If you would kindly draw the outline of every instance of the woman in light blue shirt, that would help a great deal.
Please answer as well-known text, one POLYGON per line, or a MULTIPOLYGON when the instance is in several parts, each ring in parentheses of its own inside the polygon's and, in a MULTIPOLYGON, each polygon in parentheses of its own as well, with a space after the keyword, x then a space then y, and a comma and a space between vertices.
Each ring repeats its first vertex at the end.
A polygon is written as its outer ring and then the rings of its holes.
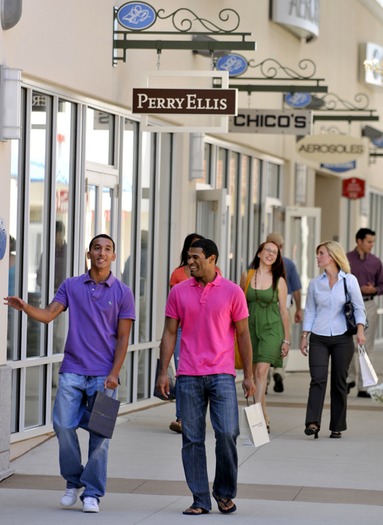
POLYGON ((363 300, 358 282, 355 276, 350 273, 350 266, 346 255, 340 244, 334 241, 325 241, 318 245, 316 252, 317 263, 322 273, 310 282, 306 301, 301 342, 301 351, 304 356, 309 355, 309 364, 311 379, 307 406, 305 435, 313 435, 317 439, 321 424, 321 420, 327 385, 329 362, 331 356, 331 409, 330 424, 331 438, 340 438, 342 431, 346 430, 347 390, 347 373, 354 351, 353 336, 346 334, 347 328, 344 307, 346 300, 344 285, 346 279, 348 293, 353 304, 357 329, 356 340, 362 346, 365 342, 364 327, 366 320, 363 300), (310 353, 308 351, 310 341, 310 353))

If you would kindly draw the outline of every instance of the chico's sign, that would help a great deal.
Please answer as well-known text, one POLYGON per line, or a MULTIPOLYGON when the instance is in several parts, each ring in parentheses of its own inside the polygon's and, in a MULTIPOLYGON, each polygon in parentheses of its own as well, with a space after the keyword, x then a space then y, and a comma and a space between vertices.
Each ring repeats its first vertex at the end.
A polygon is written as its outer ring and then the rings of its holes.
POLYGON ((364 155, 365 151, 365 146, 363 140, 346 135, 332 134, 307 136, 298 142, 296 146, 297 153, 304 158, 314 162, 325 163, 336 163, 338 164, 348 162, 364 155))
POLYGON ((142 88, 133 88, 132 113, 155 114, 200 114, 223 115, 235 115, 237 108, 237 89, 194 89, 142 88))

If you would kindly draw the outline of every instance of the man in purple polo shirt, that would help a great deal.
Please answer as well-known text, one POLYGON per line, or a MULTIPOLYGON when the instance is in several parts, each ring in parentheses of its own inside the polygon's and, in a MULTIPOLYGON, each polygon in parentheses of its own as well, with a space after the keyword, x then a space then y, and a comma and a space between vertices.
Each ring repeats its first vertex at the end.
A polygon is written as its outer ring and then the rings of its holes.
POLYGON ((59 458, 61 474, 66 481, 66 491, 60 502, 62 506, 69 507, 75 504, 79 496, 80 490, 84 488, 80 498, 83 504, 82 511, 87 512, 99 512, 99 500, 105 494, 109 440, 89 431, 88 461, 84 467, 81 462, 81 453, 76 429, 80 427, 87 429, 87 405, 94 397, 97 391, 110 390, 114 398, 116 397, 120 371, 126 355, 132 322, 135 318, 134 303, 132 292, 126 285, 115 278, 111 272, 111 265, 116 257, 114 241, 108 235, 99 234, 90 241, 87 257, 91 263, 90 271, 80 276, 66 279, 60 286, 52 302, 45 308, 34 307, 17 297, 5 297, 5 304, 24 312, 33 319, 45 323, 49 323, 65 310, 69 308, 69 326, 62 365, 60 369, 59 382, 53 413, 53 424, 59 443, 59 458))
MULTIPOLYGON (((356 245, 355 249, 347 253, 351 268, 351 273, 355 275, 358 281, 363 296, 367 318, 369 324, 366 333, 366 342, 365 346, 366 350, 369 355, 373 352, 378 318, 377 309, 377 305, 374 299, 375 296, 383 294, 383 265, 379 258, 371 253, 375 242, 375 232, 368 228, 360 228, 356 234, 356 245)), ((350 365, 348 376, 348 394, 355 385, 357 380, 358 393, 358 397, 370 397, 370 395, 363 386, 362 378, 359 370, 358 376, 356 376, 356 368, 357 352, 350 365)))
POLYGON ((236 496, 238 463, 236 441, 239 433, 238 410, 235 381, 234 354, 234 332, 236 331, 240 350, 244 365, 243 389, 246 397, 254 395, 255 387, 252 376, 252 349, 248 326, 248 309, 244 294, 238 285, 220 276, 215 269, 219 251, 214 242, 208 239, 199 239, 193 243, 188 251, 188 262, 191 278, 174 286, 169 294, 166 306, 166 319, 160 347, 160 366, 157 387, 165 396, 169 393, 168 366, 176 344, 178 325, 182 327, 179 361, 177 371, 177 389, 182 417, 182 458, 187 483, 193 495, 193 504, 182 513, 188 515, 206 514, 212 509, 207 471, 205 446, 207 409, 209 404, 211 422, 215 433, 216 443, 216 468, 212 494, 218 505, 219 511, 226 514, 236 511, 236 506, 232 500, 236 496))

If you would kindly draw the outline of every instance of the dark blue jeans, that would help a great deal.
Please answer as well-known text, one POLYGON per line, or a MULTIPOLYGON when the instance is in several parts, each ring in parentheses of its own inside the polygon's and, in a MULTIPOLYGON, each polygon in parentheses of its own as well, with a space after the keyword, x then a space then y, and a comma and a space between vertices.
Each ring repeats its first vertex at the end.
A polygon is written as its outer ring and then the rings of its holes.
POLYGON ((193 507, 200 507, 207 510, 211 510, 211 502, 207 469, 205 442, 206 434, 206 414, 209 405, 211 422, 215 433, 216 445, 215 449, 216 457, 216 465, 213 492, 218 498, 232 498, 236 497, 237 485, 238 461, 236 442, 239 432, 237 395, 234 376, 226 374, 218 374, 206 376, 179 376, 177 380, 182 422, 183 434, 182 458, 187 483, 193 495, 193 507))

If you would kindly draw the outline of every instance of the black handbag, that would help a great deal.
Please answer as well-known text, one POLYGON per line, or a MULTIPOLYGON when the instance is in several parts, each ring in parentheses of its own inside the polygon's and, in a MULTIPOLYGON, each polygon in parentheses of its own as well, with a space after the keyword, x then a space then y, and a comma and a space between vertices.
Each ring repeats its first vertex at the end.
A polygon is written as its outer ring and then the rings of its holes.
POLYGON ((346 277, 343 281, 344 283, 344 288, 346 300, 344 307, 344 312, 346 319, 347 326, 346 335, 355 335, 357 332, 357 325, 355 320, 354 309, 353 303, 351 302, 346 283, 346 277))

